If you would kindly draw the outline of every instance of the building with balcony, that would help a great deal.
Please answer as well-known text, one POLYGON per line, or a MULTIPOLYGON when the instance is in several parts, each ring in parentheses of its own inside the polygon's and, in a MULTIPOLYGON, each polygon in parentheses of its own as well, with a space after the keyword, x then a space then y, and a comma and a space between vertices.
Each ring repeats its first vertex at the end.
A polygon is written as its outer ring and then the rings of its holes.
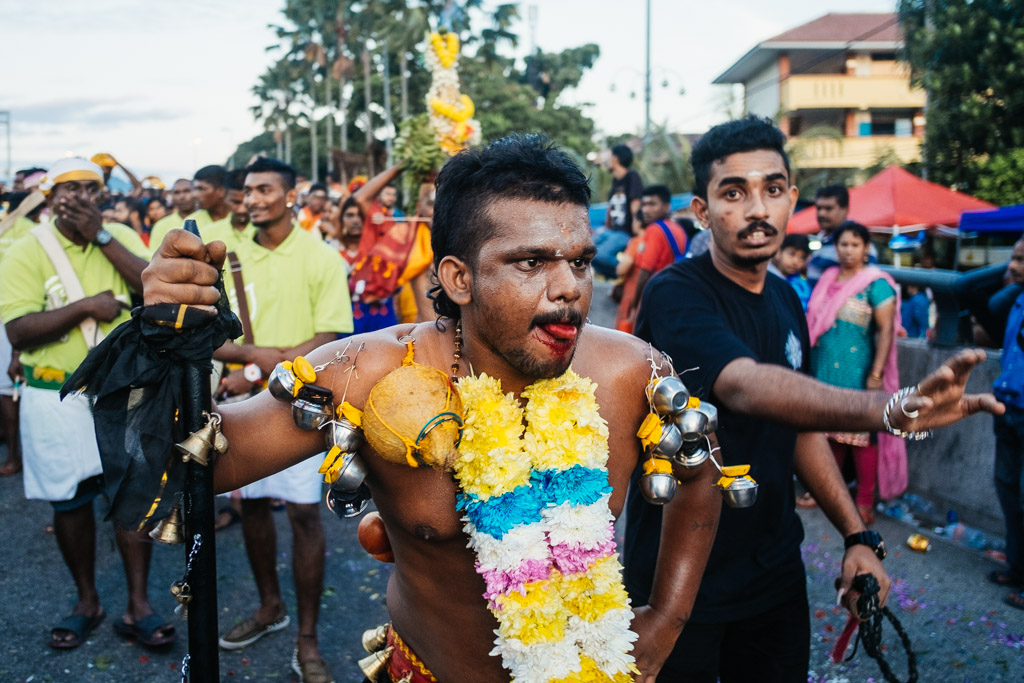
POLYGON ((924 136, 926 92, 910 85, 909 69, 896 58, 903 40, 896 13, 831 13, 761 42, 714 80, 715 84, 743 84, 746 111, 778 120, 780 128, 796 142, 799 150, 797 162, 802 169, 857 169, 869 166, 881 157, 895 155, 903 163, 920 160, 920 144, 924 136))

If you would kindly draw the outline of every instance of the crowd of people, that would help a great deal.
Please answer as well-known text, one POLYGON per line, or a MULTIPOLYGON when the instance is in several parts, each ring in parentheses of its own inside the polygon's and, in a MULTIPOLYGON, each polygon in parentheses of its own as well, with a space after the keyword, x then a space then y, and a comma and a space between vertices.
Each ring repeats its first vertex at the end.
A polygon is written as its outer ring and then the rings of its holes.
MULTIPOLYGON (((401 208, 396 185, 402 164, 344 186, 306 182, 278 159, 255 158, 242 170, 210 164, 164 188, 134 179, 130 196, 110 196, 105 187, 117 162, 109 155, 62 159, 48 168, 19 171, 0 230, 0 306, 10 383, 0 387, 9 458, 0 474, 23 476, 26 496, 52 502, 55 540, 79 595, 71 614, 53 626, 48 645, 60 649, 78 648, 106 616, 94 581, 95 499, 107 493, 89 406, 80 395, 60 400, 58 390, 94 347, 139 305, 216 306, 219 276, 243 333, 216 350, 215 396, 231 449, 215 461, 215 486, 226 494, 222 524, 239 517, 259 603, 249 617, 220 635, 222 649, 241 649, 299 620, 290 666, 302 681, 333 681, 316 634, 326 555, 320 513, 322 435, 295 428, 290 408, 262 390, 278 364, 307 356, 324 386, 346 386, 347 401, 358 409, 385 375, 409 364, 439 369, 448 387, 465 387, 467 445, 526 428, 522 457, 547 462, 517 480, 510 445, 485 449, 490 494, 466 494, 468 463, 457 464, 458 482, 447 472, 393 464, 364 446, 368 483, 395 563, 389 588, 386 675, 396 681, 507 681, 510 670, 550 681, 583 671, 593 680, 806 681, 811 632, 795 486, 807 489, 801 504, 820 506, 844 539, 838 599, 853 611, 855 575, 873 573, 884 605, 889 588, 883 540, 870 526, 875 498, 897 495, 907 482, 903 439, 981 411, 1004 412, 993 395, 965 395, 966 378, 985 354, 966 350, 911 387, 899 389, 895 339, 900 332, 900 289, 879 269, 866 228, 845 220, 849 195, 828 187, 817 196, 821 249, 784 232, 797 200, 783 134, 767 120, 749 117, 714 127, 693 147, 695 195, 689 215, 673 216, 668 187, 643 184, 624 145, 611 150, 613 183, 605 227, 591 230, 589 181, 568 155, 540 136, 515 136, 455 156, 401 208), (716 457, 725 465, 747 463, 760 488, 754 510, 724 507, 710 465, 672 469, 681 491, 667 506, 648 503, 637 484, 648 458, 635 434, 652 408, 645 388, 663 353, 675 360, 694 396, 719 407, 716 457), (624 571, 611 563, 617 552, 577 518, 564 530, 548 515, 561 506, 593 508, 600 530, 625 513, 624 571), (283 503, 293 534, 294 611, 286 603, 278 582, 273 508, 283 503), (587 324, 594 274, 618 280, 616 331, 587 324), (571 576, 592 588, 561 588, 570 616, 557 627, 536 624, 553 616, 548 587, 571 576), (477 506, 531 490, 547 504, 508 503, 499 521, 485 523, 477 506), (522 424, 501 424, 503 391, 525 408, 522 424), (476 414, 469 403, 489 376, 500 388, 476 414), (602 482, 561 484, 562 474, 593 467, 602 482), (549 525, 543 537, 519 536, 518 516, 549 525), (576 397, 558 409, 533 407, 554 390, 576 397), (852 499, 840 468, 852 452, 858 492, 852 499), (494 620, 521 593, 520 625, 494 620), (352 334, 360 335, 360 372, 342 351, 352 334), (569 460, 564 472, 550 464, 556 451, 569 460), (194 220, 199 237, 177 228, 194 220)), ((156 612, 146 596, 150 546, 144 532, 116 530, 130 595, 114 631, 153 648, 177 639, 175 626, 156 612)), ((1012 546, 1009 570, 993 577, 1011 585, 1023 577, 1019 547, 1012 546)), ((1010 408, 1003 427, 1021 439, 1013 392, 998 392, 1010 408)), ((1007 443, 1020 472, 1020 447, 1007 443)))

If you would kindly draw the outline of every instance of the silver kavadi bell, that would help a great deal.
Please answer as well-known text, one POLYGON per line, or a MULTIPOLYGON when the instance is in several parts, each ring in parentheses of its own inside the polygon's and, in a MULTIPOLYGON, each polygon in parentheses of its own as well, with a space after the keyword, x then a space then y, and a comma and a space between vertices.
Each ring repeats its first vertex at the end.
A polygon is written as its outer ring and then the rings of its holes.
POLYGON ((685 385, 677 376, 667 376, 654 379, 647 386, 648 397, 656 412, 661 415, 672 415, 685 410, 690 399, 690 395, 685 385))
POLYGON ((718 409, 713 404, 702 401, 695 409, 702 413, 708 418, 708 422, 705 428, 705 433, 717 431, 719 423, 718 420, 718 409))
POLYGON ((279 400, 290 402, 293 400, 295 392, 296 377, 293 371, 289 368, 285 367, 282 363, 278 363, 272 371, 268 380, 268 388, 272 396, 279 400))
POLYGON ((710 457, 710 452, 702 446, 703 441, 684 441, 681 447, 670 459, 686 468, 692 468, 700 466, 710 457))
POLYGON ((734 479, 725 486, 721 488, 725 501, 730 507, 737 508, 745 508, 754 505, 757 498, 757 493, 758 485, 753 479, 748 476, 742 476, 734 479))
POLYGON ((367 474, 366 464, 358 453, 345 453, 340 457, 344 458, 344 463, 338 474, 338 478, 332 483, 331 487, 340 491, 353 492, 358 490, 366 478, 367 474))
POLYGON ((346 418, 342 417, 336 421, 328 431, 327 440, 328 447, 337 446, 342 452, 355 452, 363 445, 364 439, 362 432, 356 425, 346 418))
POLYGON ((641 492, 647 502, 657 505, 662 505, 671 501, 674 497, 677 487, 677 482, 674 475, 662 473, 650 473, 640 477, 639 481, 641 492))
POLYGON ((683 438, 678 428, 672 423, 662 424, 661 436, 657 444, 654 445, 653 449, 656 454, 666 457, 670 457, 676 453, 683 444, 683 438))
POLYGON ((343 491, 331 486, 326 495, 326 506, 340 518, 345 518, 357 516, 365 509, 371 497, 370 490, 365 484, 361 484, 356 491, 343 491))
POLYGON ((681 434, 682 441, 691 442, 702 440, 707 429, 709 421, 707 416, 702 412, 695 409, 687 409, 676 416, 674 420, 675 425, 681 434))
POLYGON ((292 402, 292 414, 295 424, 301 429, 308 431, 317 431, 324 425, 331 421, 333 417, 333 411, 330 406, 316 403, 302 399, 298 399, 292 402))

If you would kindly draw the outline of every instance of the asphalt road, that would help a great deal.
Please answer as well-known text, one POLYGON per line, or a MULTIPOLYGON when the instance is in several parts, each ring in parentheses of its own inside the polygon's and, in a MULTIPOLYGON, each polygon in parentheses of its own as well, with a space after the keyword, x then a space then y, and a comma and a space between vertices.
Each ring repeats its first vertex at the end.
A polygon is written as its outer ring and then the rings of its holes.
MULTIPOLYGON (((4 625, 0 661, 0 681, 179 682, 181 661, 186 651, 186 622, 177 620, 181 639, 167 650, 153 651, 120 640, 110 626, 124 606, 125 583, 110 524, 98 525, 97 582, 108 617, 83 646, 71 651, 55 651, 46 646, 50 628, 69 612, 76 595, 52 535, 44 531, 52 516, 48 503, 23 499, 20 476, 0 480, 0 572, 5 599, 0 602, 0 624, 4 625)), ((891 547, 886 566, 896 583, 889 603, 909 634, 919 658, 920 682, 1024 681, 1024 612, 1002 605, 1003 590, 985 583, 984 575, 996 565, 974 551, 937 538, 930 553, 922 555, 906 549, 905 539, 916 530, 884 517, 876 525, 891 547)), ((383 597, 390 568, 365 555, 355 538, 357 520, 338 520, 323 507, 328 553, 319 632, 322 651, 338 682, 362 680, 355 662, 364 655, 358 642, 363 631, 387 620, 383 597)), ((860 650, 852 662, 833 666, 828 658, 834 639, 845 623, 832 586, 841 556, 841 541, 818 510, 800 512, 808 535, 803 546, 811 605, 812 655, 809 681, 843 683, 883 680, 875 663, 860 650)), ((279 540, 279 574, 293 624, 242 651, 221 653, 220 665, 222 680, 295 681, 289 665, 297 631, 291 570, 291 534, 284 512, 275 514, 279 540)), ((220 632, 249 615, 256 604, 256 594, 237 524, 217 535, 220 632)), ((174 601, 167 589, 185 568, 183 547, 156 546, 150 578, 151 599, 158 611, 173 620, 174 601)), ((613 312, 606 283, 598 283, 591 318, 596 324, 608 324, 613 312)), ((905 680, 907 670, 893 632, 887 625, 884 638, 893 670, 905 680)))

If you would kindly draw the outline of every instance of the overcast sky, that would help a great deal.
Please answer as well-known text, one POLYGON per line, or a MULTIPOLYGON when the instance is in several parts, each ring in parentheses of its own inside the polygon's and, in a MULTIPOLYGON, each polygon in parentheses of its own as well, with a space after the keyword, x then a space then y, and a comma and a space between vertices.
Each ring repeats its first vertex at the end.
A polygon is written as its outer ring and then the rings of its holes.
MULTIPOLYGON (((172 3, 113 0, 29 2, 0 0, 0 11, 7 21, 0 47, 0 58, 7 67, 0 102, 0 110, 10 110, 13 119, 12 166, 45 165, 69 153, 85 156, 101 151, 112 153, 140 177, 154 173, 168 182, 207 163, 222 163, 238 144, 262 131, 248 110, 255 102, 250 89, 272 58, 265 49, 276 41, 267 24, 279 22, 283 0, 177 0, 172 3)), ((653 119, 682 132, 699 132, 722 119, 722 88, 709 82, 758 42, 831 11, 892 11, 894 0, 824 0, 814 4, 798 0, 716 0, 712 2, 652 0, 653 119)), ((643 124, 644 13, 642 0, 535 0, 521 3, 521 55, 529 48, 528 6, 536 5, 535 45, 548 52, 592 42, 601 46, 601 58, 576 91, 563 95, 565 101, 591 103, 587 111, 607 135, 640 130, 643 124)), ((6 153, 0 146, 0 176, 6 175, 6 153)))

